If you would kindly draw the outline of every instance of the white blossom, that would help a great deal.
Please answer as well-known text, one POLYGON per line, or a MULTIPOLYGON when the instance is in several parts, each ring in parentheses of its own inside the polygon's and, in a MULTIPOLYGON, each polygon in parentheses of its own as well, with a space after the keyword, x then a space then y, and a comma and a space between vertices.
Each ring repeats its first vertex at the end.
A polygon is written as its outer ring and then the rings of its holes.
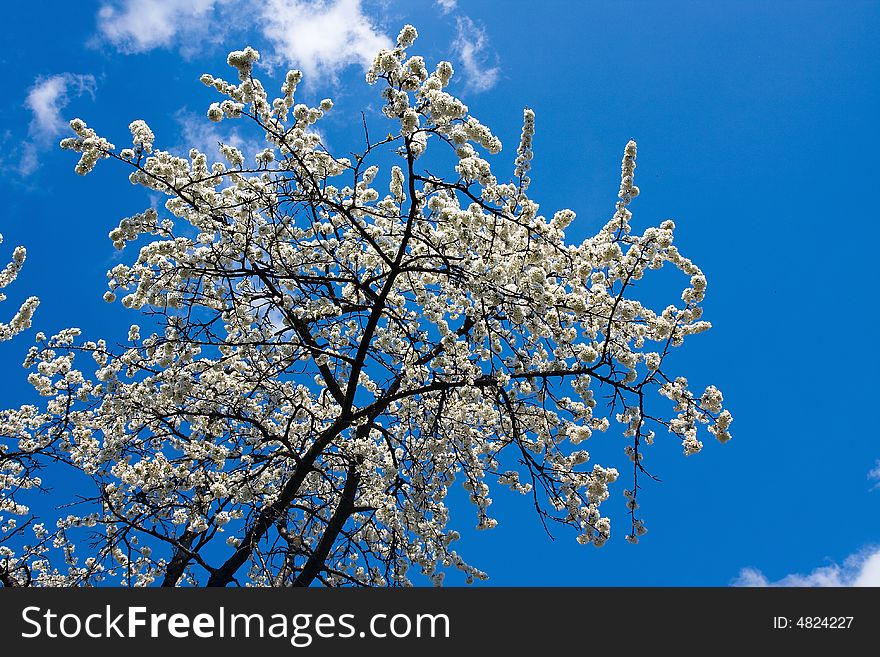
MULTIPOLYGON (((32 295, 24 301, 8 323, 0 322, 0 342, 8 340, 30 327, 34 313, 39 304, 39 299, 32 295)), ((26 249, 20 245, 13 250, 12 259, 0 272, 0 291, 15 281, 26 259, 26 249)), ((0 292, 0 302, 5 301, 7 297, 4 292, 0 292)), ((0 234, 0 245, 3 241, 3 236, 0 234)))

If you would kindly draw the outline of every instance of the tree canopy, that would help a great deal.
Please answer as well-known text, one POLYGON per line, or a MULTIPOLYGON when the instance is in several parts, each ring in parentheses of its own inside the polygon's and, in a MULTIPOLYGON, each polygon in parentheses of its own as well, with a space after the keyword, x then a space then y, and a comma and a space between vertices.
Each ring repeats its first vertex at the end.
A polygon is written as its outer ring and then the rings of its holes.
POLYGON ((289 71, 274 100, 253 71, 260 54, 250 46, 227 57, 238 79, 200 78, 223 99, 207 108, 209 121, 245 121, 265 139, 265 149, 250 154, 224 143, 218 163, 196 149, 180 155, 156 148, 153 131, 141 119, 130 123, 132 145, 119 149, 78 118, 61 147, 81 154, 75 171, 85 176, 103 158, 127 168, 130 182, 166 196, 165 205, 123 219, 108 235, 125 260, 111 269, 105 299, 141 315, 123 344, 82 339, 77 328, 38 338, 25 361, 31 385, 47 402, 0 412, 0 582, 6 585, 124 585, 393 586, 442 581, 448 568, 460 569, 470 581, 488 576, 456 551, 447 498, 454 485, 467 490, 479 529, 494 528, 491 494, 500 487, 518 492, 548 532, 568 527, 579 542, 601 546, 611 537, 611 522, 601 509, 622 469, 592 463, 583 443, 614 424, 625 438, 627 538, 634 542, 647 530, 637 508, 647 449, 671 436, 687 456, 701 451, 700 426, 725 443, 732 418, 713 385, 698 394, 664 365, 669 352, 711 325, 701 317, 707 278, 673 243, 673 221, 637 232, 631 224, 637 144, 625 144, 617 204, 602 230, 577 245, 565 240, 576 213, 565 209, 544 217, 529 193, 535 113, 526 108, 512 171, 498 174, 501 141, 448 90, 454 67, 443 60, 430 70, 422 56, 409 55, 417 30, 404 26, 394 49, 379 51, 365 79, 381 91, 383 119, 363 114, 363 141, 345 156, 330 153, 316 127, 334 105, 328 98, 313 108, 295 100, 301 72, 289 71), (685 279, 680 297, 653 308, 632 292, 642 277, 665 266, 678 269, 685 279), (61 470, 74 471, 78 494, 57 501, 55 516, 36 500, 61 470))

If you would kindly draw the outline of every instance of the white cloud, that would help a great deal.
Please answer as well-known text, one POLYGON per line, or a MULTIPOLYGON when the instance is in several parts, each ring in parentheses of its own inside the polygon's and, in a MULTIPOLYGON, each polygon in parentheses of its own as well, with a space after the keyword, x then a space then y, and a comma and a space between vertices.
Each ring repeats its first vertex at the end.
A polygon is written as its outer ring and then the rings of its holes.
POLYGON ((463 67, 466 77, 466 86, 473 91, 481 92, 492 88, 497 82, 500 70, 497 66, 490 66, 486 63, 489 57, 486 51, 488 46, 488 38, 484 29, 478 26, 469 17, 458 17, 457 22, 457 35, 452 45, 456 51, 458 60, 463 67))
POLYGON ((69 101, 68 91, 78 96, 88 92, 93 98, 96 86, 95 78, 91 75, 81 75, 69 73, 63 73, 44 78, 38 78, 28 93, 26 105, 34 114, 29 128, 32 136, 43 136, 54 137, 67 129, 66 121, 59 114, 69 101))
POLYGON ((23 175, 28 175, 34 172, 39 167, 39 161, 38 150, 36 146, 33 142, 24 142, 21 148, 21 156, 18 167, 19 172, 23 175))
POLYGON ((777 581, 770 581, 759 569, 747 568, 742 570, 734 585, 752 587, 782 586, 795 587, 867 587, 880 586, 880 548, 858 553, 847 558, 842 565, 834 564, 817 568, 808 574, 790 574, 777 581))
POLYGON ((174 48, 189 56, 207 42, 220 41, 228 30, 254 28, 268 40, 271 51, 265 53, 264 62, 300 68, 310 77, 325 74, 336 80, 339 69, 350 64, 368 65, 379 49, 391 47, 392 42, 363 11, 362 0, 264 0, 259 3, 245 3, 228 0, 111 0, 102 6, 98 14, 98 25, 101 35, 119 50, 126 53, 144 52, 157 48, 174 48))
POLYGON ((299 68, 308 76, 324 74, 335 80, 341 67, 351 64, 369 65, 379 49, 392 47, 392 41, 380 32, 371 19, 363 13, 361 0, 320 0, 308 2, 301 0, 267 0, 263 5, 261 31, 274 47, 275 52, 271 59, 299 68))
POLYGON ((436 4, 444 15, 449 13, 456 9, 457 5, 457 0, 436 0, 436 4))
MULTIPOLYGON (((220 23, 213 15, 216 7, 228 0, 116 0, 115 2, 104 4, 98 12, 98 27, 103 36, 121 51, 129 53, 143 52, 160 47, 176 46, 175 37, 182 34, 202 40, 215 31, 220 23)), ((193 50, 195 47, 181 50, 193 50)))
POLYGON ((875 484, 873 488, 880 488, 880 460, 878 460, 875 465, 875 466, 868 474, 868 478, 871 479, 877 480, 878 484, 875 484))
POLYGON ((28 92, 25 104, 31 112, 32 116, 29 126, 29 139, 22 144, 19 171, 25 175, 32 173, 39 166, 39 153, 50 145, 53 139, 62 134, 67 128, 67 123, 60 113, 70 101, 71 96, 75 97, 87 93, 94 97, 96 86, 95 78, 88 74, 61 73, 45 78, 38 78, 28 92))

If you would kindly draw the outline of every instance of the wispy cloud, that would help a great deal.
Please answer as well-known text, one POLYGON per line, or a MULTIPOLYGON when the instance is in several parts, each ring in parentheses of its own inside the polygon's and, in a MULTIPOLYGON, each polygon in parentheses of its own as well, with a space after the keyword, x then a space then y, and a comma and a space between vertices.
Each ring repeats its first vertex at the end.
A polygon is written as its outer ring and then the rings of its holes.
POLYGON ((88 93, 94 98, 96 84, 94 76, 87 74, 62 73, 43 78, 37 78, 28 93, 25 103, 32 115, 28 130, 29 139, 23 142, 19 170, 25 176, 36 170, 39 165, 39 153, 51 145, 52 141, 67 129, 67 124, 61 113, 72 98, 88 93))
POLYGON ((875 466, 868 474, 868 478, 872 479, 877 481, 873 488, 880 488, 880 460, 878 460, 875 465, 875 466))
POLYGON ((475 24, 473 20, 468 17, 459 17, 456 19, 457 25, 457 35, 452 45, 462 66, 466 76, 466 85, 471 91, 481 92, 492 88, 497 82, 500 70, 497 66, 489 65, 490 56, 488 50, 488 39, 485 29, 475 24))
POLYGON ((69 101, 69 94, 76 96, 88 93, 93 97, 96 87, 95 78, 89 74, 84 75, 68 73, 63 73, 44 78, 38 78, 27 94, 26 106, 32 111, 33 116, 29 129, 31 136, 38 137, 55 137, 67 128, 66 122, 61 116, 61 111, 69 101))
POLYGON ((162 47, 178 47, 185 52, 195 50, 198 42, 204 41, 217 33, 223 23, 215 18, 215 11, 229 0, 116 0, 103 4, 98 13, 98 28, 101 34, 120 51, 128 53, 139 53, 162 47), (189 39, 177 39, 184 35, 189 39))
POLYGON ((436 0, 436 4, 444 15, 449 13, 456 9, 457 5, 457 0, 436 0))
POLYGON ((759 569, 747 568, 742 570, 734 585, 752 587, 782 586, 797 587, 855 587, 880 586, 880 548, 859 552, 847 558, 842 565, 835 564, 819 567, 807 574, 790 574, 777 581, 770 581, 759 569))

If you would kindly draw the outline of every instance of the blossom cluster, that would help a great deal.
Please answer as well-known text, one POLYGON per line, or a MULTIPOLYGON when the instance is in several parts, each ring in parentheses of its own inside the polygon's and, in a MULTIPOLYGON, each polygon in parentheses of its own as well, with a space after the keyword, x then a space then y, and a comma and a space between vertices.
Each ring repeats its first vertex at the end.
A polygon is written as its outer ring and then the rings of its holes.
MULTIPOLYGON (((0 323, 0 342, 9 340, 19 333, 30 328, 34 313, 39 304, 39 298, 32 296, 24 301, 8 323, 0 323)), ((18 246, 13 250, 12 259, 0 272, 0 290, 2 290, 15 281, 26 259, 26 249, 22 246, 18 246)), ((0 302, 5 301, 7 297, 4 293, 0 292, 0 302)), ((3 241, 3 236, 0 234, 0 245, 3 241)))

